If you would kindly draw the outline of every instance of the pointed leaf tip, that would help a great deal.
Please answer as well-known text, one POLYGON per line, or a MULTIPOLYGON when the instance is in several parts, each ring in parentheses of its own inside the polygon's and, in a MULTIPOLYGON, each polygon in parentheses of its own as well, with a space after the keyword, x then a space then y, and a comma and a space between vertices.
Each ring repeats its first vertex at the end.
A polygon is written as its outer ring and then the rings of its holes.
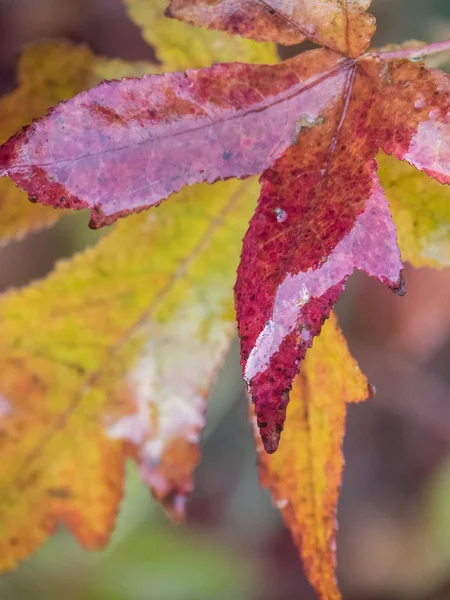
POLYGON ((10 161, 10 151, 6 144, 4 144, 0 146, 0 177, 2 177, 7 176, 7 172, 9 167, 10 161))
MULTIPOLYGON (((265 452, 268 454, 274 454, 278 448, 282 429, 278 423, 274 422, 270 422, 262 425, 258 423, 260 429, 260 433, 265 452)), ((285 418, 283 418, 284 423, 285 418)))
POLYGON ((283 431, 286 415, 286 411, 289 400, 289 390, 285 390, 271 396, 266 404, 261 405, 253 399, 253 403, 256 404, 256 412, 257 424, 260 430, 261 438, 266 453, 271 454, 275 453, 278 448, 282 431, 283 431), (272 410, 274 405, 277 406, 276 410, 272 410))
POLYGON ((394 292, 395 293, 399 296, 402 297, 406 294, 407 290, 406 282, 404 278, 403 269, 400 274, 399 280, 397 284, 392 288, 394 292))

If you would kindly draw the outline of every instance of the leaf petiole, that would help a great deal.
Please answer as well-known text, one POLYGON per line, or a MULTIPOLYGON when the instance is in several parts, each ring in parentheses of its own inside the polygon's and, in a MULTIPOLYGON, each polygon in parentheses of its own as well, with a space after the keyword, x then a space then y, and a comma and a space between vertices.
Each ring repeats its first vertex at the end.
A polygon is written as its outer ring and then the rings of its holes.
POLYGON ((372 52, 365 55, 365 57, 372 56, 376 56, 384 59, 385 60, 396 60, 420 58, 425 56, 434 54, 445 51, 450 51, 450 40, 446 40, 444 41, 434 43, 420 47, 410 48, 392 52, 372 52))

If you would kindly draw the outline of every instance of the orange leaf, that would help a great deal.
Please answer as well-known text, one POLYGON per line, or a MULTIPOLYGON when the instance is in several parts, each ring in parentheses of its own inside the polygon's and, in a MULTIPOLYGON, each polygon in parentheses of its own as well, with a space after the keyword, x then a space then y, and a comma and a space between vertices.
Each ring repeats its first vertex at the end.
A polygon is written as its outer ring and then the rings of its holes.
POLYGON ((336 510, 344 461, 341 449, 345 428, 346 403, 363 401, 368 395, 367 382, 350 353, 333 313, 307 356, 302 371, 294 381, 285 429, 277 452, 272 455, 266 454, 259 439, 258 430, 255 421, 255 436, 258 446, 261 483, 270 490, 273 500, 282 513, 302 556, 305 572, 321 600, 336 600, 340 598, 334 571, 335 563, 336 510))

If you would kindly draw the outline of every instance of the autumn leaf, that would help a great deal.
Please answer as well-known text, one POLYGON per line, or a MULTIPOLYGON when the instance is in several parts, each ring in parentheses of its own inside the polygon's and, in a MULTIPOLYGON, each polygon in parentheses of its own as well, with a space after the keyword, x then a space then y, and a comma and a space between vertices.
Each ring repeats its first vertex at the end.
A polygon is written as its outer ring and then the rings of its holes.
MULTIPOLYGON (((87 47, 66 42, 58 42, 44 41, 26 47, 19 59, 18 66, 18 85, 17 89, 0 99, 0 138, 3 142, 16 131, 36 118, 41 116, 57 102, 68 99, 79 92, 95 85, 106 78, 127 76, 135 76, 154 71, 156 66, 149 63, 128 63, 96 57, 87 47)), ((61 216, 59 212, 47 207, 33 205, 26 201, 26 195, 7 179, 1 179, 0 184, 0 244, 23 235, 28 232, 52 224, 61 216)))
MULTIPOLYGON (((60 208, 90 208, 92 226, 111 224, 120 217, 154 206, 186 185, 261 174, 261 196, 244 242, 235 295, 242 349, 242 365, 261 432, 261 474, 302 550, 306 572, 322 599, 339 599, 334 573, 335 510, 342 469, 342 444, 346 402, 363 400, 367 388, 332 318, 296 373, 354 268, 363 270, 400 294, 404 292, 397 236, 388 203, 378 177, 378 160, 407 160, 384 178, 407 256, 417 263, 445 250, 446 207, 433 195, 427 221, 408 232, 418 201, 412 196, 405 210, 406 170, 413 169, 414 187, 430 176, 439 190, 450 181, 449 77, 416 61, 434 47, 374 52, 356 59, 368 45, 374 26, 367 0, 311 2, 299 0, 297 13, 285 0, 212 2, 172 0, 171 13, 198 24, 226 30, 218 34, 161 18, 161 0, 125 0, 130 12, 164 64, 151 68, 160 72, 208 65, 217 60, 275 61, 274 47, 225 37, 227 31, 291 44, 309 38, 328 46, 276 65, 225 63, 199 70, 106 82, 58 106, 0 148, 0 175, 9 175, 34 201, 60 208), (290 417, 278 454, 269 457, 278 445, 293 381, 290 417)), ((0 298, 0 450, 0 569, 6 570, 31 553, 62 521, 85 547, 100 548, 110 535, 122 493, 124 460, 134 457, 143 479, 174 519, 181 519, 199 452, 198 439, 204 423, 205 397, 233 331, 234 315, 230 292, 241 240, 256 197, 256 183, 223 181, 211 188, 192 186, 155 213, 134 215, 117 226, 98 246, 59 266, 48 279, 0 298)), ((62 84, 54 90, 47 63, 27 68, 25 82, 6 105, 13 118, 29 120, 49 105, 103 79, 142 74, 141 66, 99 59, 82 49, 56 63, 64 72, 62 84), (36 86, 36 108, 29 100, 36 86)), ((21 230, 36 226, 30 217, 21 230)))
POLYGON ((409 262, 416 267, 429 267, 440 268, 450 266, 450 188, 433 180, 407 163, 380 153, 377 158, 380 178, 389 202, 394 222, 396 226, 399 246, 404 260, 409 262))
POLYGON ((0 569, 5 571, 36 549, 62 520, 85 548, 102 547, 112 530, 123 488, 123 462, 128 455, 136 458, 142 478, 174 518, 182 518, 185 494, 192 489, 192 471, 199 458, 198 438, 204 424, 205 398, 215 372, 235 330, 232 285, 239 254, 239 244, 250 216, 257 186, 256 181, 220 183, 212 199, 208 187, 194 186, 156 213, 138 215, 122 222, 95 247, 62 264, 44 281, 36 283, 21 291, 14 291, 0 298, 0 484, 0 569))
POLYGON ((303 55, 292 61, 273 66, 234 63, 214 65, 208 69, 108 82, 57 106, 49 116, 34 123, 22 134, 6 143, 0 151, 0 167, 21 187, 25 187, 32 198, 44 203, 67 208, 91 208, 91 224, 95 227, 111 223, 121 216, 155 205, 185 184, 252 175, 266 169, 295 140, 298 114, 304 111, 313 119, 334 96, 342 74, 332 75, 345 60, 332 52, 320 51, 312 56, 303 55), (323 81, 317 90, 313 83, 323 81), (315 73, 318 67, 325 75, 315 73))
POLYGON ((365 271, 401 294, 404 290, 395 230, 384 194, 377 177, 376 155, 379 150, 405 160, 441 183, 449 183, 449 76, 407 59, 435 50, 431 47, 368 55, 353 62, 327 50, 312 51, 275 66, 234 64, 216 65, 207 69, 105 83, 55 108, 49 116, 37 122, 1 147, 2 170, 40 202, 72 208, 91 207, 91 223, 96 226, 112 222, 119 217, 155 204, 186 184, 232 177, 242 178, 264 170, 261 197, 244 242, 236 289, 236 303, 242 348, 242 366, 256 409, 267 451, 275 451, 283 424, 291 383, 305 354, 355 267, 365 271))
POLYGON ((258 40, 271 41, 286 45, 296 44, 308 39, 316 43, 351 57, 357 57, 366 50, 375 31, 375 19, 366 12, 372 0, 354 0, 342 2, 342 0, 270 0, 171 0, 166 14, 194 25, 220 30, 258 40))
MULTIPOLYGON (((301 554, 306 575, 321 600, 340 600, 340 596, 335 577, 335 540, 337 527, 336 510, 344 461, 341 448, 345 429, 346 403, 363 401, 368 395, 367 383, 350 354, 335 318, 333 314, 305 360, 301 373, 296 377, 291 394, 292 401, 289 407, 287 424, 277 454, 267 455, 258 441, 260 479, 263 486, 269 489, 275 504, 279 508, 301 554)), ((258 431, 255 422, 255 436, 258 431)))
POLYGON ((206 67, 216 62, 227 62, 235 60, 244 60, 251 63, 259 63, 270 64, 277 61, 277 54, 274 46, 269 44, 258 44, 256 41, 232 38, 227 33, 213 32, 200 28, 195 28, 177 21, 165 18, 164 14, 168 0, 123 0, 130 17, 142 30, 143 37, 154 48, 166 71, 206 67))

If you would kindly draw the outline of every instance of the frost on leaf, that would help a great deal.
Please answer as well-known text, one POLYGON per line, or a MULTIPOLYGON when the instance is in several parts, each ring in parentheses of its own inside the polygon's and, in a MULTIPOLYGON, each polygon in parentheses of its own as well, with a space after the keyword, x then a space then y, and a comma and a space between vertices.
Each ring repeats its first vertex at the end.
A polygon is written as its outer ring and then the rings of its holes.
POLYGON ((375 30, 375 19, 366 12, 372 0, 353 0, 349 1, 333 0, 171 0, 166 14, 192 24, 260 40, 267 40, 286 45, 297 44, 307 39, 348 56, 357 57, 365 51, 375 30))
POLYGON ((277 453, 271 456, 267 455, 258 441, 260 479, 262 484, 270 490, 274 503, 280 510, 302 557, 305 572, 320 600, 340 600, 335 574, 336 512, 343 467, 342 445, 345 428, 346 403, 363 401, 368 395, 367 382, 350 353, 333 314, 305 360, 302 371, 295 379, 291 394, 292 400, 288 410, 288 421, 277 453))
POLYGON ((123 468, 126 457, 135 458, 143 480, 174 519, 183 518, 185 497, 192 487, 192 473, 199 456, 198 440, 204 423, 207 392, 235 329, 232 290, 240 244, 258 187, 255 181, 219 183, 213 200, 208 186, 189 188, 155 214, 136 215, 120 223, 99 245, 58 266, 47 279, 1 297, 0 304, 0 570, 10 569, 21 559, 31 554, 62 521, 85 548, 98 548, 106 543, 112 530, 123 489, 123 468))

